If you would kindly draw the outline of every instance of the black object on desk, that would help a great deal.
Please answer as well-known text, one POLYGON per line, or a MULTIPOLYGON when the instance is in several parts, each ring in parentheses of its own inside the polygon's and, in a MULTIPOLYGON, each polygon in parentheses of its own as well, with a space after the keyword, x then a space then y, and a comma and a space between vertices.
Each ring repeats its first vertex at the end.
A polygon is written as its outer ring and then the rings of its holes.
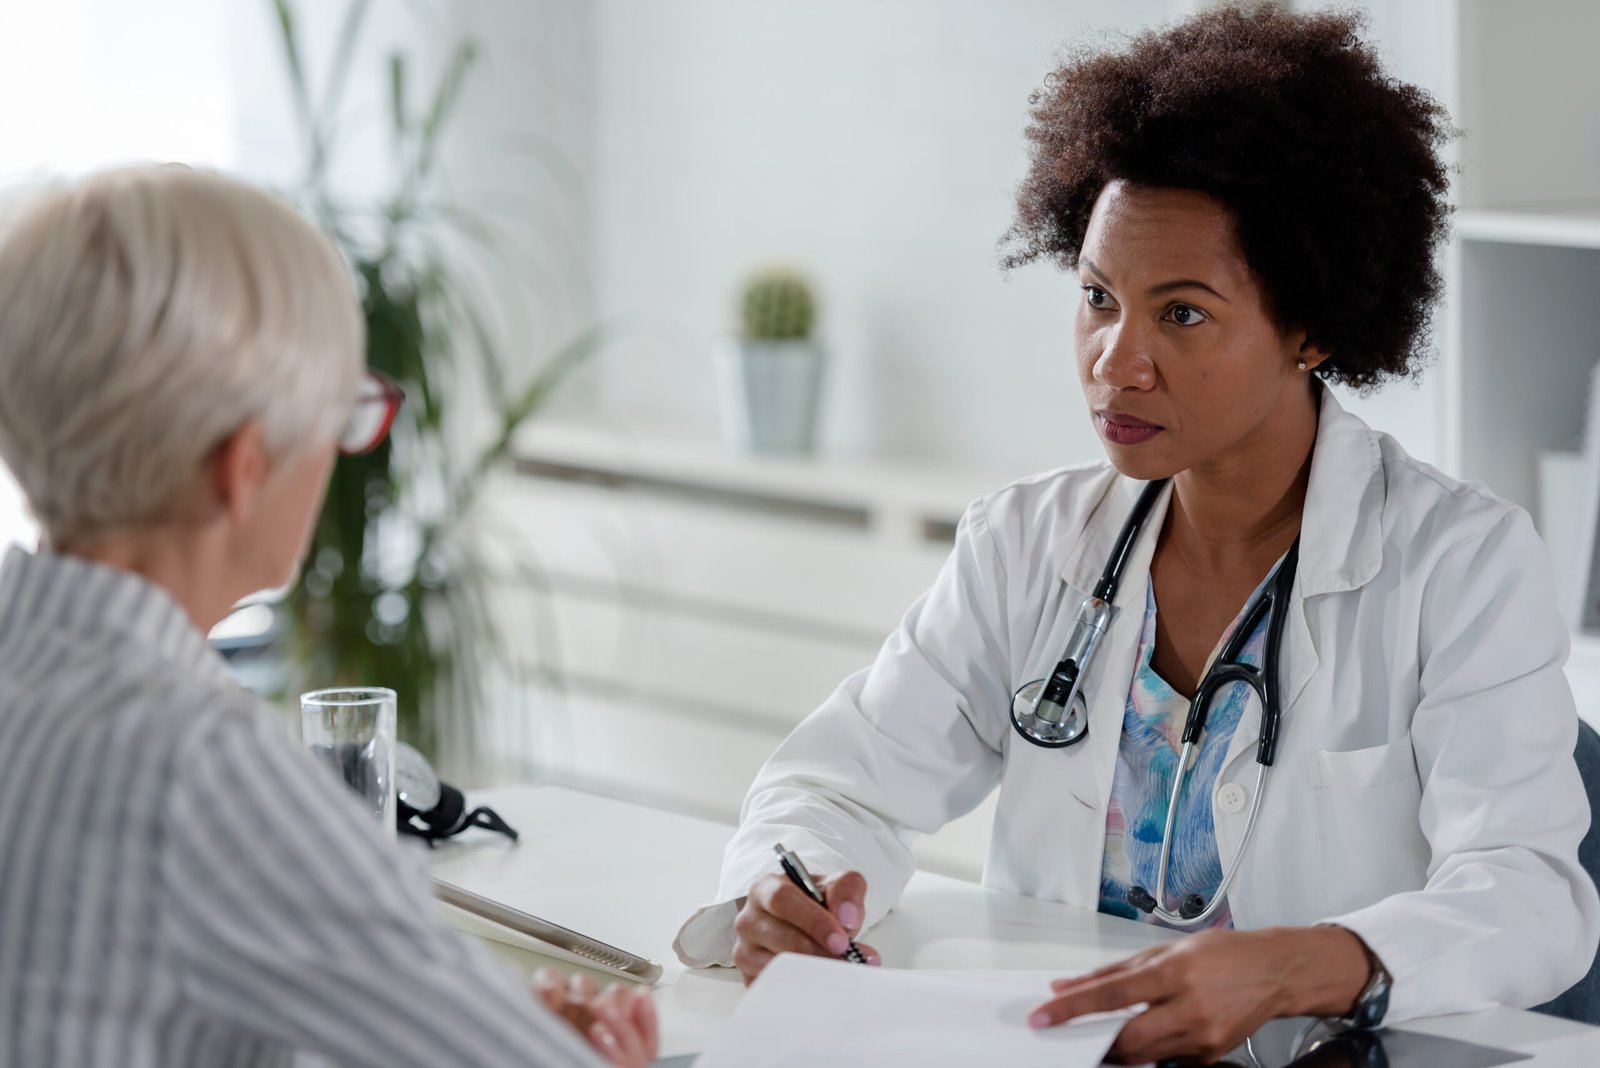
MULTIPOLYGON (((1315 1048, 1295 1056, 1296 1039, 1312 1022, 1302 1018, 1271 1020, 1252 1037, 1253 1057, 1242 1049, 1220 1063, 1227 1068, 1409 1068, 1493 1068, 1531 1058, 1531 1054, 1480 1045, 1456 1039, 1400 1030, 1330 1032, 1315 1048)), ((697 1055, 689 1054, 659 1059, 652 1068, 691 1068, 697 1055)))
POLYGON ((483 806, 468 811, 462 791, 442 781, 423 755, 407 743, 398 743, 395 766, 398 829, 400 833, 422 838, 431 849, 436 841, 456 835, 471 827, 478 827, 502 834, 516 842, 519 833, 490 808, 483 806))
POLYGON ((1244 1068, 1477 1068, 1492 1068, 1528 1059, 1530 1054, 1472 1043, 1463 1040, 1389 1028, 1370 1031, 1343 1027, 1338 1021, 1321 1021, 1304 1018, 1284 1018, 1269 1021, 1251 1037, 1249 1046, 1241 1048, 1222 1061, 1222 1065, 1244 1068))

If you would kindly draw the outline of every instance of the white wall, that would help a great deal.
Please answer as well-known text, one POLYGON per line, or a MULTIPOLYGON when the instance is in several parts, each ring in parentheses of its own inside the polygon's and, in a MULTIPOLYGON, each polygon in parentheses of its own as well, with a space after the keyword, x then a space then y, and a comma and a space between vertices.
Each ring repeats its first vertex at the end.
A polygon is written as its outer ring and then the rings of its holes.
MULTIPOLYGON (((179 159, 207 165, 225 165, 233 156, 232 94, 223 47, 223 8, 212 0, 144 0, 136 6, 115 0, 0 0, 0 100, 4 109, 0 127, 0 189, 32 188, 56 176, 70 175, 120 162, 179 159)), ((0 552, 10 543, 34 544, 38 536, 15 482, 0 465, 0 552)))
POLYGON ((823 297, 822 332, 833 354, 823 436, 827 452, 934 458, 1005 471, 1041 467, 1094 449, 1071 363, 1072 284, 1048 266, 1001 276, 995 242, 1010 223, 1014 188, 1024 173, 1026 104, 1063 39, 1113 24, 1126 25, 1165 16, 1165 0, 1108 5, 1072 0, 974 4, 959 0, 784 0, 755 4, 731 0, 687 0, 669 5, 603 0, 599 7, 596 108, 596 294, 602 312, 631 312, 660 327, 614 354, 604 386, 608 408, 628 419, 710 434, 716 419, 707 345, 732 325, 732 295, 744 271, 772 258, 793 261, 811 272, 823 297))
MULTIPOLYGON (((1369 15, 1369 39, 1376 44, 1390 72, 1431 92, 1454 115, 1459 114, 1455 44, 1457 0, 1369 0, 1363 3, 1348 3, 1343 0, 1297 0, 1291 6, 1298 10, 1361 8, 1369 15)), ((1450 318, 1442 312, 1436 318, 1433 346, 1438 359, 1417 381, 1393 384, 1366 398, 1340 391, 1342 402, 1373 425, 1394 435, 1409 452, 1423 460, 1444 467, 1450 467, 1445 425, 1449 411, 1450 369, 1444 365, 1449 344, 1450 318)), ((1460 146, 1452 144, 1445 151, 1448 160, 1456 160, 1460 146)))
MULTIPOLYGON (((591 12, 585 0, 453 0, 449 4, 376 0, 344 92, 334 173, 339 187, 353 197, 382 197, 394 189, 395 166, 390 148, 389 58, 397 52, 407 56, 410 113, 421 114, 454 45, 465 36, 476 42, 480 55, 448 127, 437 178, 437 197, 482 218, 495 235, 500 251, 460 246, 467 269, 512 355, 529 367, 592 318, 588 271, 591 12)), ((236 0, 230 5, 228 48, 236 101, 232 116, 238 142, 234 168, 255 179, 294 189, 303 175, 303 147, 284 80, 282 56, 267 0, 236 0)), ((298 0, 308 67, 320 94, 346 4, 298 0)))
POLYGON ((1462 120, 1469 133, 1462 186, 1462 203, 1472 207, 1543 207, 1587 211, 1600 196, 1600 82, 1584 75, 1594 67, 1594 41, 1600 30, 1600 5, 1577 2, 1532 4, 1467 3, 1462 5, 1461 45, 1465 65, 1484 74, 1465 83, 1462 120))
MULTIPOLYGON (((483 54, 463 97, 443 159, 441 186, 459 203, 490 218, 505 252, 503 260, 475 251, 463 258, 512 356, 527 367, 593 318, 588 280, 588 151, 592 16, 584 0, 460 0, 445 5, 376 0, 345 96, 336 174, 341 190, 356 196, 382 192, 393 184, 388 135, 388 56, 398 50, 412 59, 412 109, 420 111, 450 47, 462 33, 478 38, 483 54)), ((50 0, 0 0, 0 189, 12 189, 124 162, 179 161, 222 169, 283 189, 295 189, 305 163, 269 0, 50 0)), ((298 0, 302 40, 315 88, 321 90, 345 4, 298 0)), ((0 469, 0 543, 34 540, 12 480, 0 469)))
MULTIPOLYGON (((413 98, 440 68, 445 44, 465 29, 486 46, 449 149, 450 186, 470 207, 493 215, 509 254, 503 265, 479 256, 475 269, 510 347, 530 364, 598 313, 626 330, 593 372, 562 400, 567 411, 711 436, 717 421, 708 346, 732 325, 732 295, 744 270, 776 257, 807 266, 821 287, 832 359, 823 438, 826 453, 938 460, 1004 475, 1098 454, 1070 364, 1071 282, 1046 264, 1002 276, 994 243, 1010 221, 1013 191, 1024 172, 1026 103, 1063 44, 1145 25, 1196 6, 1194 0, 1019 0, 993 5, 957 0, 523 0, 470 0, 434 5, 376 0, 368 46, 350 80, 340 179, 352 191, 377 191, 388 179, 384 69, 390 50, 405 49, 417 63, 413 98)), ((133 6, 113 0, 0 1, 0 99, 8 100, 0 177, 84 169, 125 158, 169 158, 218 165, 276 184, 292 184, 301 162, 267 0, 149 0, 133 6)), ((1402 76, 1448 91, 1450 42, 1438 33, 1446 0, 1375 0, 1373 30, 1402 76)), ((1399 386, 1357 407, 1424 457, 1436 456, 1441 404, 1437 371, 1417 389, 1399 386)), ((309 63, 321 77, 343 5, 301 2, 309 63)))
MULTIPOLYGON (((1011 220, 1013 190, 1024 173, 1026 103, 1064 42, 1103 40, 1107 28, 1139 28, 1195 4, 1147 0, 1110 5, 1074 0, 1016 0, 1000 5, 951 0, 679 0, 671 4, 601 0, 596 13, 595 285, 598 308, 643 325, 607 358, 599 389, 614 420, 710 435, 717 420, 707 346, 732 324, 732 295, 743 271, 773 258, 796 262, 813 273, 824 300, 822 331, 833 353, 823 432, 825 453, 932 459, 1004 475, 1100 455, 1072 369, 1070 328, 1075 289, 1055 268, 1040 264, 1003 277, 996 265, 996 240, 1011 220)), ((1374 30, 1403 75, 1441 87, 1449 75, 1429 12, 1440 4, 1384 0, 1374 10, 1374 30)), ((1440 390, 1436 371, 1419 388, 1400 386, 1355 406, 1427 459, 1437 455, 1440 390)))
POLYGON ((225 164, 232 157, 232 95, 223 43, 224 8, 213 0, 142 0, 136 5, 117 0, 0 0, 0 101, 4 102, 4 136, 0 138, 0 182, 82 171, 122 160, 179 159, 214 165, 225 164))

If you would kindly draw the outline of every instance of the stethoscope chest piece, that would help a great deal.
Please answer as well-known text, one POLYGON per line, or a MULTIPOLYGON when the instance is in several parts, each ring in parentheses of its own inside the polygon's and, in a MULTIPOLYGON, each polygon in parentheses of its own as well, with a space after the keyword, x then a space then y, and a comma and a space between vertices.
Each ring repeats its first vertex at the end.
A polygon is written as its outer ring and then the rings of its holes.
POLYGON ((1075 691, 1059 720, 1040 714, 1040 698, 1049 680, 1039 679, 1025 684, 1014 695, 1012 703, 1012 717, 1014 725, 1030 742, 1045 748, 1059 748, 1071 745, 1083 739, 1088 732, 1088 711, 1086 699, 1081 689, 1075 691))

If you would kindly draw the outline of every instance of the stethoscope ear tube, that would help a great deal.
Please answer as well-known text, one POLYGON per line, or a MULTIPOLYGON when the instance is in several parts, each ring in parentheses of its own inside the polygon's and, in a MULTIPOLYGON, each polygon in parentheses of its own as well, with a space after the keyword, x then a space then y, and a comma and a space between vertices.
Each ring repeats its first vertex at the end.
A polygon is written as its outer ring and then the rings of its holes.
POLYGON ((1142 489, 1133 509, 1122 527, 1094 592, 1095 596, 1107 602, 1114 602, 1115 594, 1132 548, 1151 510, 1170 480, 1158 479, 1147 483, 1142 489))
MULTIPOLYGON (((1288 606, 1297 572, 1299 541, 1298 535, 1287 552, 1273 580, 1270 590, 1270 605, 1265 649, 1275 651, 1282 649, 1282 637, 1288 606)), ((1279 680, 1275 671, 1266 671, 1264 679, 1264 695, 1256 762, 1265 768, 1273 765, 1281 720, 1279 680)))
POLYGON ((1135 885, 1126 896, 1129 904, 1178 928, 1193 927, 1206 922, 1226 897, 1253 834, 1265 791, 1267 773, 1273 761, 1281 718, 1276 651, 1280 650, 1284 621, 1297 570, 1299 540, 1297 536, 1266 589, 1258 595, 1198 687, 1185 726, 1182 750, 1174 778, 1159 855, 1156 893, 1135 885), (1243 682, 1256 691, 1261 705, 1260 740, 1258 745, 1256 781, 1246 823, 1233 857, 1209 903, 1192 895, 1184 900, 1176 914, 1159 905, 1164 900, 1175 818, 1191 751, 1199 744, 1211 700, 1217 689, 1227 682, 1243 682), (1266 615, 1267 632, 1259 669, 1238 661, 1248 640, 1266 615))

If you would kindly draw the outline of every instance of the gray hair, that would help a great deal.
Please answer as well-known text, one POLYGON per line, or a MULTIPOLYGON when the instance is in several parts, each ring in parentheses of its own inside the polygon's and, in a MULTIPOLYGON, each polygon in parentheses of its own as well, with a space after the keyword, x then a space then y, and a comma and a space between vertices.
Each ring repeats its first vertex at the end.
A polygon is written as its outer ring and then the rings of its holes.
POLYGON ((107 172, 49 191, 0 235, 0 457, 18 481, 50 544, 116 528, 168 520, 216 446, 250 420, 260 420, 275 459, 314 441, 330 443, 354 401, 363 367, 364 327, 349 271, 332 243, 284 201, 241 182, 177 166, 146 166, 107 172))

